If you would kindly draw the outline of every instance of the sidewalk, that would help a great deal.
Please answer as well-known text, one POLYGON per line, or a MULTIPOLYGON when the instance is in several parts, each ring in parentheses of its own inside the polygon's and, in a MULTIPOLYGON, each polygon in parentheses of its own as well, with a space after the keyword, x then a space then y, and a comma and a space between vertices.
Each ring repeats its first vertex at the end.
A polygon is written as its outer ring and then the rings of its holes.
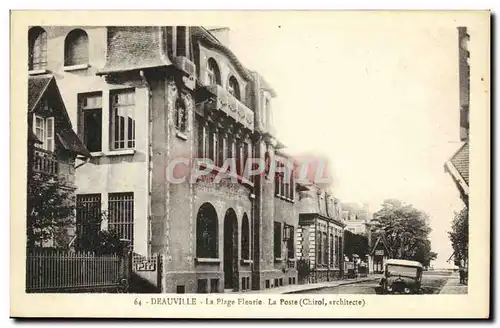
POLYGON ((460 281, 459 276, 454 274, 448 280, 443 287, 440 292, 440 294, 467 294, 468 292, 468 287, 469 286, 460 284, 459 281, 460 281))
POLYGON ((343 285, 353 284, 358 283, 375 280, 381 276, 379 275, 368 275, 367 277, 354 279, 346 279, 327 282, 305 284, 295 285, 289 285, 280 287, 261 290, 254 290, 243 293, 245 294, 291 294, 299 292, 316 290, 318 289, 335 287, 343 285))

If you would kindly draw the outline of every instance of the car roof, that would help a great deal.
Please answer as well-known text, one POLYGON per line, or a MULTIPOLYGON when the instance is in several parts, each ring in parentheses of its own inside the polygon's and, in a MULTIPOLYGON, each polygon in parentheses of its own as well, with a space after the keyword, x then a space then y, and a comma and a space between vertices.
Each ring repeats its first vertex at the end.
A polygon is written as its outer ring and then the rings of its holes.
POLYGON ((386 264, 391 264, 396 265, 407 266, 418 267, 422 268, 423 267, 421 263, 416 261, 405 260, 395 259, 390 259, 386 261, 386 264))

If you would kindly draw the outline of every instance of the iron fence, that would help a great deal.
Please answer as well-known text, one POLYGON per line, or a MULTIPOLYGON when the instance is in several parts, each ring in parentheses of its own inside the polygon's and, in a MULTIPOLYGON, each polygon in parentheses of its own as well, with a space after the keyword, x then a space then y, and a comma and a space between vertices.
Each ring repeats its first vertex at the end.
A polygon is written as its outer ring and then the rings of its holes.
POLYGON ((26 292, 74 292, 83 291, 87 292, 107 290, 121 291, 125 291, 127 284, 126 259, 118 255, 97 255, 93 253, 83 252, 46 252, 40 251, 27 254, 26 280, 26 292))

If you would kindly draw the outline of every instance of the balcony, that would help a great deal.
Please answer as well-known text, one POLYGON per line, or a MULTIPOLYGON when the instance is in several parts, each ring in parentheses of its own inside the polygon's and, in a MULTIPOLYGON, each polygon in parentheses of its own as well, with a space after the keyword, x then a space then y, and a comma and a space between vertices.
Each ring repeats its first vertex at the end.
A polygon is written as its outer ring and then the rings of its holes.
POLYGON ((48 151, 40 148, 34 148, 33 165, 33 172, 51 175, 57 175, 59 172, 59 165, 58 161, 53 152, 48 151))
POLYGON ((229 93, 227 90, 218 85, 211 85, 205 86, 199 88, 196 93, 197 109, 202 114, 206 112, 213 112, 218 111, 223 113, 250 131, 254 131, 254 112, 229 93))
POLYGON ((177 56, 172 59, 172 62, 175 67, 178 71, 181 71, 184 76, 183 79, 184 83, 189 89, 194 90, 195 86, 196 65, 186 57, 184 56, 177 56))

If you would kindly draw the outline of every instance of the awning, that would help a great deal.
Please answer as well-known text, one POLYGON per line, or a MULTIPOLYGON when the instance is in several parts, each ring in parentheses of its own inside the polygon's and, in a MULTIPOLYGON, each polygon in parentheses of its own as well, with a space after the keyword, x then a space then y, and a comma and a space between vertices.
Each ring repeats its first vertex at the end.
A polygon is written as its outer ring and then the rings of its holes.
POLYGON ((72 129, 65 129, 56 133, 57 136, 61 144, 65 149, 73 152, 80 155, 90 158, 92 157, 88 150, 72 129))

